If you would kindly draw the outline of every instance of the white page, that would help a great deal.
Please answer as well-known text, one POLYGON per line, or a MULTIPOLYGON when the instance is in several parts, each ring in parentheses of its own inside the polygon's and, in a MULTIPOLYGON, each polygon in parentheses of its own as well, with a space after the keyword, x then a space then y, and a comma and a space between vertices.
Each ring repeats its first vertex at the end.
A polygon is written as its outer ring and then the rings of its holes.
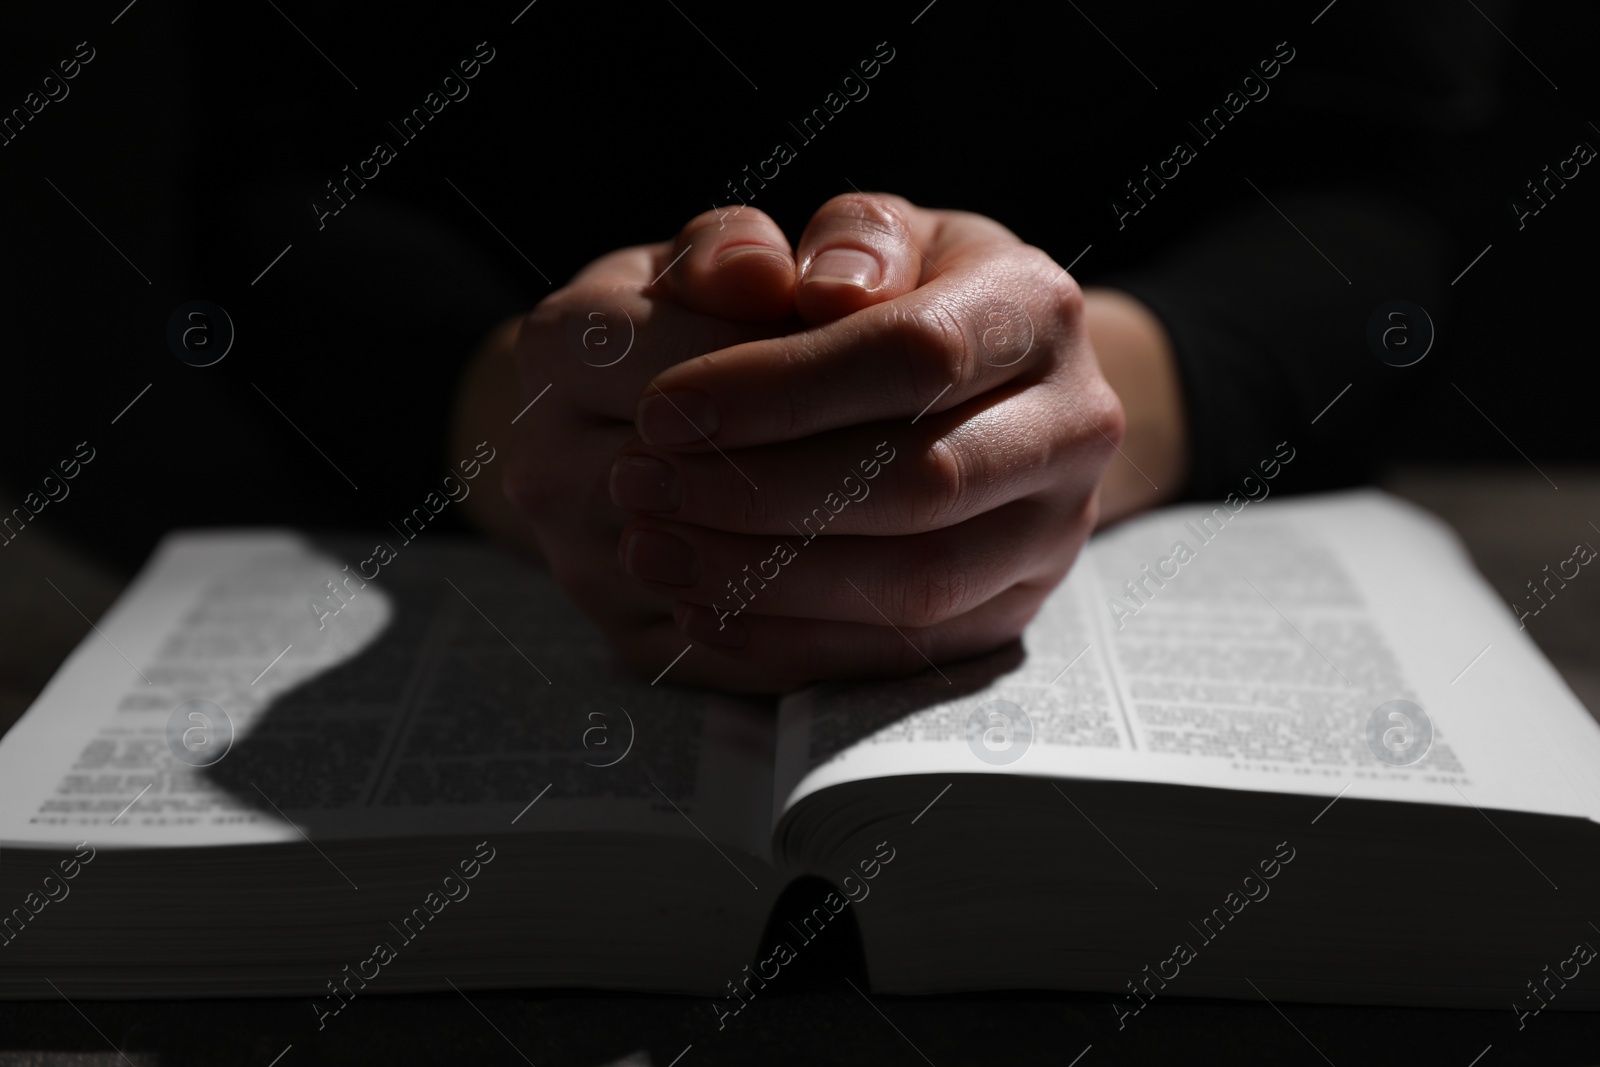
POLYGON ((394 537, 395 560, 381 567, 357 555, 344 559, 291 532, 178 533, 165 539, 140 577, 88 635, 0 745, 0 844, 92 842, 96 847, 243 844, 328 837, 352 838, 474 832, 608 830, 711 837, 763 857, 770 846, 771 711, 761 705, 638 681, 614 662, 603 638, 539 571, 484 548, 437 538, 417 546, 394 537), (180 760, 168 742, 167 725, 173 710, 196 698, 220 706, 237 731, 234 746, 212 769, 198 770, 180 760), (327 590, 328 580, 341 582, 342 602, 327 590))
POLYGON ((826 785, 896 774, 1003 773, 1169 783, 1268 791, 1416 801, 1600 817, 1600 729, 1475 570, 1451 531, 1422 511, 1373 490, 1253 503, 1203 529, 1193 525, 1213 510, 1203 505, 1162 509, 1097 536, 1023 637, 1028 657, 975 691, 960 684, 984 664, 958 665, 905 682, 822 686, 786 699, 781 709, 776 814, 826 785), (1366 727, 1373 710, 1392 699, 1411 699, 1431 718, 1435 738, 1425 758, 1411 766, 1392 766, 1371 754, 1366 727), (994 766, 975 755, 966 738, 971 712, 996 697, 1020 705, 1034 724, 1034 738, 1016 762, 994 766), (1124 582, 1141 579, 1146 564, 1172 576, 1161 587, 1147 580, 1137 601, 1117 596, 1124 582), (1182 539, 1192 556, 1179 564, 1172 550, 1182 539))

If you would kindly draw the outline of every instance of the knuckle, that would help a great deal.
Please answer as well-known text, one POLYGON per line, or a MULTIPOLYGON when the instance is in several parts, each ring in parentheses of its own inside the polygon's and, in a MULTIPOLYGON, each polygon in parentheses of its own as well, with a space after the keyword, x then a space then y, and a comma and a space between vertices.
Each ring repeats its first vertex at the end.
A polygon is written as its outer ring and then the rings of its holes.
POLYGON ((962 613, 965 606, 969 584, 967 575, 958 569, 942 568, 927 573, 921 583, 916 600, 915 618, 911 625, 922 627, 931 627, 949 620, 962 613))
POLYGON ((1082 290, 1077 281, 1044 253, 1038 252, 1042 260, 1041 268, 1046 272, 1042 285, 1046 307, 1057 321, 1074 323, 1081 319, 1084 312, 1084 298, 1082 290))
POLYGON ((930 443, 921 457, 918 488, 911 514, 907 516, 911 528, 917 530, 933 530, 949 525, 962 513, 964 499, 970 480, 967 465, 960 449, 946 439, 940 438, 930 443))
POLYGON ((1074 323, 1081 318, 1084 308, 1083 292, 1077 281, 1041 248, 1024 245, 1013 252, 1015 276, 1016 282, 1037 299, 1030 301, 1047 315, 1051 321, 1059 323, 1074 323))
POLYGON ((907 395, 920 407, 933 403, 944 390, 954 387, 959 392, 974 376, 973 357, 974 342, 961 318, 947 302, 937 301, 897 310, 889 320, 888 346, 899 363, 908 387, 907 395))
POLYGON ((957 616, 964 610, 970 587, 969 575, 949 556, 948 551, 929 547, 912 553, 914 563, 896 589, 895 602, 898 617, 897 624, 917 628, 931 627, 957 616))
POLYGON ((1031 275, 1040 282, 1062 273, 1062 269, 1047 252, 1036 246, 1024 244, 1014 247, 1013 256, 1019 269, 1031 275))
POLYGON ((1121 446, 1126 433, 1126 413, 1117 394, 1103 379, 1097 379, 1094 386, 1086 392, 1082 405, 1094 437, 1105 442, 1108 451, 1121 446))

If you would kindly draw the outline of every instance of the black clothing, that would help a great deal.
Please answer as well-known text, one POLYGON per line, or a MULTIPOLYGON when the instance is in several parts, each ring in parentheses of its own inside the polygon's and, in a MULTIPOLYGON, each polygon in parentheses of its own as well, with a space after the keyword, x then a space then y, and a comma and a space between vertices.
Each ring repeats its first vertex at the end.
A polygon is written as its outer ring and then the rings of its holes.
POLYGON ((1226 494, 1284 439, 1298 451, 1286 489, 1305 491, 1365 478, 1382 456, 1431 453, 1517 459, 1450 383, 1536 456, 1595 450, 1571 431, 1587 369, 1562 350, 1581 328, 1567 301, 1594 275, 1570 238, 1600 203, 1576 176, 1534 217, 1511 209, 1524 184, 1600 135, 1562 108, 1589 100, 1582 16, 1562 10, 1520 16, 1500 5, 1337 3, 1319 14, 1272 4, 1083 7, 817 4, 763 17, 729 4, 577 5, 208 5, 181 1, 95 15, 55 8, 7 14, 0 105, 0 180, 9 219, 2 263, 8 411, 0 421, 0 471, 20 501, 84 441, 95 451, 65 498, 40 504, 34 520, 132 565, 173 525, 247 523, 376 529, 414 507, 444 473, 446 414, 463 362, 495 322, 533 305, 599 253, 669 236, 694 213, 741 197, 775 216, 795 238, 823 199, 856 186, 994 216, 1091 284, 1125 287, 1158 312, 1175 340, 1195 437, 1189 497, 1226 494), (1365 339, 1372 312, 1392 299, 1423 306, 1439 334, 1427 359, 1404 369, 1380 361, 1365 339), (196 298, 223 306, 237 331, 231 352, 213 367, 189 366, 167 346, 168 317, 196 298), (1533 357, 1507 370, 1501 350, 1521 321, 1537 320, 1533 357), (794 155, 773 178, 769 164, 779 143, 794 155), (1454 286, 1451 280, 1489 243, 1495 247, 1454 286))

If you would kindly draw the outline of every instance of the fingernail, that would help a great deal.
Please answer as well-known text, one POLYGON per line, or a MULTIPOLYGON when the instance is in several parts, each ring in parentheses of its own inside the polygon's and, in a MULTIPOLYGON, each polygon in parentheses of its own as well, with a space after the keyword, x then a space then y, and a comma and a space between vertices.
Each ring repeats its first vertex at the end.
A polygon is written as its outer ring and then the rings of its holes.
POLYGON ((780 261, 787 265, 792 263, 791 258, 781 250, 768 246, 756 244, 741 244, 732 246, 719 253, 716 262, 718 266, 724 266, 741 257, 753 255, 761 255, 769 257, 776 261, 780 261))
POLYGON ((679 629, 690 639, 714 646, 735 649, 744 647, 748 639, 748 629, 735 613, 724 611, 719 613, 713 609, 680 603, 675 607, 675 618, 679 629))
POLYGON ((717 432, 720 422, 712 397, 697 391, 680 390, 667 393, 655 392, 648 396, 641 405, 638 422, 641 436, 651 444, 666 446, 686 445, 709 439, 717 432))
POLYGON ((620 457, 612 465, 609 480, 609 489, 612 501, 619 507, 632 511, 673 512, 681 506, 681 485, 676 471, 668 464, 654 457, 633 455, 620 457))
POLYGON ((876 257, 862 250, 851 248, 831 248, 820 253, 812 261, 807 271, 805 283, 821 282, 850 285, 869 290, 877 286, 881 280, 881 268, 876 257))
POLYGON ((650 530, 640 530, 629 534, 625 540, 622 557, 625 574, 648 581, 677 586, 692 586, 697 582, 699 574, 698 561, 694 552, 687 543, 672 535, 650 530))

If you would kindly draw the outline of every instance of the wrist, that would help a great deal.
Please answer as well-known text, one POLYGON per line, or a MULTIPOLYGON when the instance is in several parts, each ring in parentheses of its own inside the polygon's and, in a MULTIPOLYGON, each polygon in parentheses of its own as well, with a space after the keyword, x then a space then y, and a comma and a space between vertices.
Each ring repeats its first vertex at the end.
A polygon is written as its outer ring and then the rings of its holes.
POLYGON ((1125 438, 1102 478, 1099 523, 1103 526, 1175 498, 1189 475, 1190 456, 1188 422, 1172 343, 1158 316, 1131 295, 1114 289, 1093 288, 1085 290, 1085 315, 1089 338, 1102 373, 1123 404, 1126 424, 1125 438))

